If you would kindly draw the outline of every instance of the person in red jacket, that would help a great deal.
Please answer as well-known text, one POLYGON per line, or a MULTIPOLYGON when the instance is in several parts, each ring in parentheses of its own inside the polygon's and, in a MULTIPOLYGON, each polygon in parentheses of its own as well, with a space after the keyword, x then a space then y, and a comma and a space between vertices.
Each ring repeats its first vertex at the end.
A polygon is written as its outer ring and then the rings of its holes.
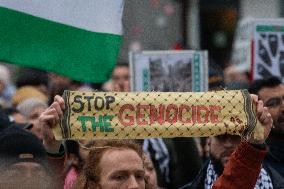
MULTIPOLYGON (((258 100, 257 96, 252 95, 252 99, 257 105, 257 117, 260 122, 264 128, 264 136, 263 140, 255 140, 251 135, 246 141, 242 141, 238 146, 234 153, 230 157, 227 163, 221 176, 220 175, 213 184, 213 189, 221 189, 225 188, 236 189, 242 188, 243 189, 252 189, 254 188, 261 169, 262 164, 261 163, 266 153, 266 149, 262 147, 262 145, 267 137, 271 129, 272 125, 272 120, 271 116, 266 107, 263 107, 263 102, 258 100)), ((46 149, 54 153, 54 152, 59 151, 60 144, 57 142, 55 140, 51 133, 51 128, 55 126, 59 119, 62 114, 62 110, 64 109, 64 100, 60 96, 56 96, 54 101, 48 109, 40 115, 40 120, 43 126, 46 130, 45 141, 46 149)))
MULTIPOLYGON (((210 159, 199 173, 194 181, 185 185, 180 189, 226 189, 224 188, 236 189, 240 188, 245 189, 267 189, 278 188, 273 185, 271 171, 265 167, 262 166, 262 161, 267 153, 267 149, 264 143, 270 132, 273 123, 271 116, 266 107, 263 107, 263 101, 258 101, 257 96, 252 95, 254 102, 257 103, 257 113, 258 119, 262 124, 264 128, 264 136, 263 140, 255 140, 251 137, 246 140, 242 140, 239 136, 225 135, 216 136, 209 139, 210 151, 210 159)), ((281 175, 273 175, 275 180, 281 175)))

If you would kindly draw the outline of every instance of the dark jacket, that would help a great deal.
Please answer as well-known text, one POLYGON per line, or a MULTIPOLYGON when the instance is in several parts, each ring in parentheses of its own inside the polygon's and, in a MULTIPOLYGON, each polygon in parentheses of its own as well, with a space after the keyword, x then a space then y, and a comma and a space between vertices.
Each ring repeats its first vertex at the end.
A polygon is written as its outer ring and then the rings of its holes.
POLYGON ((181 189, 204 189, 204 183, 207 171, 207 168, 209 164, 209 161, 207 161, 199 172, 195 179, 191 182, 187 184, 180 188, 181 189))
POLYGON ((189 181, 193 181, 196 176, 201 168, 202 168, 202 162, 200 156, 199 156, 196 144, 193 138, 173 138, 171 140, 173 144, 174 153, 173 154, 174 162, 173 160, 174 174, 173 178, 174 186, 173 188, 178 188, 184 185, 189 181))
MULTIPOLYGON (((222 175, 218 177, 214 184, 212 188, 215 189, 228 189, 226 188, 235 189, 240 189, 238 188, 246 189, 250 189, 254 188, 256 182, 260 172, 262 160, 264 159, 266 152, 265 150, 259 150, 244 142, 241 142, 235 151, 231 156, 228 162, 225 167, 222 175)), ((204 182, 207 170, 208 162, 207 162, 198 175, 194 181, 184 186, 179 189, 204 189, 204 182)), ((279 175, 276 175, 274 170, 270 169, 266 171, 268 171, 270 175, 273 174, 271 178, 275 188, 280 187, 276 189, 281 189, 282 185, 283 179, 279 179, 279 175)))
POLYGON ((265 158, 264 163, 268 165, 274 169, 284 178, 284 144, 283 140, 281 141, 276 141, 272 143, 268 143, 269 149, 267 156, 265 158))
POLYGON ((271 166, 266 164, 265 162, 263 166, 266 171, 267 171, 271 178, 273 186, 273 189, 284 189, 284 177, 281 177, 283 176, 279 174, 277 170, 276 170, 272 167, 271 166))

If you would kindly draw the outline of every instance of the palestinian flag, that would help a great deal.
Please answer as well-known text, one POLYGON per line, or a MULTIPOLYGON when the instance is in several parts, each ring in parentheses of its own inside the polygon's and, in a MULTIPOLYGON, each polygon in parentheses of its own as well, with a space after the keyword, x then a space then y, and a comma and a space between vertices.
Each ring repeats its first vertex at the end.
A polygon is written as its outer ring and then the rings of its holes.
POLYGON ((124 0, 85 0, 81 1, 75 0, 0 0, 0 61, 19 65, 27 67, 31 67, 53 72, 66 76, 75 80, 90 82, 102 82, 108 80, 117 59, 122 38, 122 15, 124 0))

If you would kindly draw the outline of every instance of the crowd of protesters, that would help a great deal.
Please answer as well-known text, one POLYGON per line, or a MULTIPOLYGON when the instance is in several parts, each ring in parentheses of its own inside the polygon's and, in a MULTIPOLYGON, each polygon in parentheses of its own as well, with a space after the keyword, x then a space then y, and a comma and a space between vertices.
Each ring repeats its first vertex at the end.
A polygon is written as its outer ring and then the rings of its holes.
POLYGON ((73 140, 59 141, 55 140, 52 129, 57 123, 65 108, 65 104, 61 95, 65 89, 74 90, 129 91, 129 67, 124 64, 118 64, 114 70, 110 81, 103 84, 84 84, 53 73, 48 73, 33 69, 21 69, 12 75, 9 69, 3 64, 0 68, 0 189, 19 188, 31 188, 98 189, 145 189, 209 189, 213 188, 252 189, 279 189, 284 188, 284 86, 279 78, 275 77, 259 80, 250 83, 246 73, 239 73, 232 67, 228 67, 224 72, 216 67, 209 68, 209 90, 238 89, 248 89, 254 102, 257 106, 257 117, 264 129, 265 136, 263 140, 257 141, 250 137, 244 140, 238 136, 223 135, 206 138, 155 138, 140 140, 73 140))

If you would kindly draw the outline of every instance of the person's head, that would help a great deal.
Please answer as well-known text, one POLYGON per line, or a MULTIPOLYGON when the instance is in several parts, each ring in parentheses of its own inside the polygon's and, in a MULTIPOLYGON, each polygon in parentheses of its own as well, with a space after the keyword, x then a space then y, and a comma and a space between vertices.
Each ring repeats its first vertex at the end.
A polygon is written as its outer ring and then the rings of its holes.
POLYGON ((4 113, 6 113, 10 118, 10 119, 16 123, 24 124, 27 123, 27 120, 25 116, 19 112, 16 108, 11 107, 9 108, 5 108, 3 109, 4 113))
POLYGON ((274 129, 273 127, 270 136, 276 135, 275 134, 284 136, 284 86, 279 78, 275 77, 271 77, 266 79, 256 80, 250 85, 249 91, 250 93, 258 95, 259 99, 263 101, 264 105, 268 108, 268 110, 272 117, 273 121, 274 129))
POLYGON ((19 127, 15 126, 11 126, 2 131, 0 135, 0 184, 1 182, 0 188, 5 185, 5 188, 46 188, 49 183, 50 176, 48 172, 46 154, 45 150, 43 146, 39 140, 32 134, 19 127))
POLYGON ((96 142, 95 148, 93 148, 90 152, 86 163, 83 170, 80 175, 74 188, 95 189, 142 189, 147 188, 146 181, 143 159, 143 153, 141 147, 135 143, 131 141, 125 140, 108 140, 96 142))
POLYGON ((126 93, 129 89, 129 69, 128 64, 121 64, 123 63, 119 64, 114 68, 112 75, 112 89, 116 91, 126 91, 126 93))
POLYGON ((225 88, 228 90, 235 90, 248 89, 249 85, 249 73, 246 71, 242 71, 238 69, 235 65, 231 65, 226 68, 225 68, 224 72, 224 76, 225 88))
POLYGON ((45 102, 47 102, 48 98, 47 94, 42 93, 39 89, 33 86, 23 86, 16 90, 15 94, 12 97, 12 103, 13 107, 17 107, 18 105, 19 104, 26 100, 30 98, 37 98, 45 102))
POLYGON ((0 134, 5 129, 9 127, 15 126, 15 125, 24 129, 26 129, 30 128, 31 124, 29 123, 27 123, 27 121, 24 116, 19 113, 16 109, 12 108, 8 108, 2 109, 0 107, 0 134))
POLYGON ((48 87, 49 93, 49 98, 48 103, 49 105, 52 104, 53 101, 55 96, 58 95, 62 95, 65 89, 66 90, 70 90, 72 81, 71 79, 61 75, 54 73, 50 73, 48 74, 49 84, 49 89, 48 87))
POLYGON ((50 73, 49 72, 48 77, 50 81, 50 85, 52 85, 51 87, 59 88, 66 87, 70 87, 72 83, 72 80, 70 78, 54 73, 50 73))
POLYGON ((22 114, 26 117, 27 121, 33 125, 33 126, 30 130, 31 132, 37 136, 40 140, 43 138, 40 125, 39 122, 39 117, 42 112, 48 107, 46 103, 46 102, 43 101, 37 98, 29 98, 18 104, 17 109, 22 114))
POLYGON ((78 141, 79 146, 78 153, 80 157, 83 161, 84 162, 86 162, 89 154, 90 153, 90 149, 96 145, 96 141, 94 140, 82 140, 78 141))
POLYGON ((66 154, 67 160, 68 161, 65 168, 65 172, 68 172, 70 169, 72 167, 76 169, 76 171, 80 173, 87 159, 91 148, 95 145, 95 141, 93 140, 82 140, 78 141, 70 140, 66 140, 65 143, 66 154))
POLYGON ((26 86, 32 86, 36 88, 41 92, 44 94, 47 94, 48 90, 48 76, 46 72, 44 71, 39 70, 30 68, 24 68, 20 70, 18 76, 16 80, 16 87, 19 88, 26 86))
POLYGON ((218 173, 222 172, 223 169, 225 165, 228 161, 230 156, 240 142, 240 137, 236 135, 229 135, 225 134, 227 135, 222 135, 211 137, 209 137, 209 148, 210 158, 214 166, 214 167, 218 173))
POLYGON ((152 187, 156 189, 158 188, 158 184, 157 175, 155 168, 151 159, 148 154, 145 154, 144 152, 144 160, 145 172, 145 176, 146 176, 148 180, 148 184, 152 186, 152 187))
POLYGON ((249 76, 248 72, 244 71, 242 71, 239 69, 234 65, 230 65, 224 69, 224 81, 226 85, 227 86, 232 89, 237 88, 235 89, 240 89, 244 88, 247 89, 249 81, 249 76))

